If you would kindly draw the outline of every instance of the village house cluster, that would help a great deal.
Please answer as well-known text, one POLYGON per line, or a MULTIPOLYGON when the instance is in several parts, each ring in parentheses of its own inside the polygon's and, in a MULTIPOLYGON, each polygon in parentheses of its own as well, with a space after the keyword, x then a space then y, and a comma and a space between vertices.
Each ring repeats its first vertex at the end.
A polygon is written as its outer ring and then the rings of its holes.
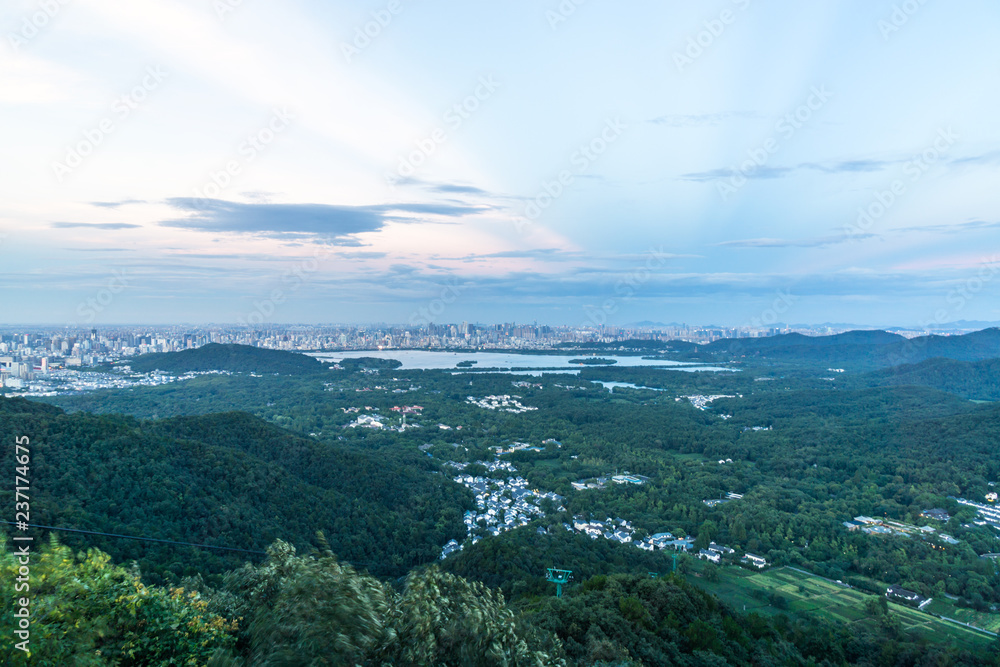
MULTIPOLYGON (((620 518, 607 518, 603 521, 588 519, 578 516, 573 519, 573 524, 562 524, 567 530, 580 532, 594 539, 601 538, 612 540, 624 544, 631 544, 646 551, 665 550, 688 552, 693 548, 695 538, 691 536, 677 537, 666 531, 638 539, 635 538, 635 531, 631 522, 620 518)), ((718 563, 723 553, 736 553, 731 548, 718 546, 713 542, 707 551, 702 549, 696 557, 702 558, 707 553, 712 561, 718 563)), ((761 568, 767 565, 767 560, 748 553, 742 561, 761 568)))
POLYGON ((573 518, 573 524, 564 524, 565 527, 587 535, 593 539, 602 538, 626 544, 633 542, 634 529, 631 522, 623 519, 607 517, 604 521, 590 520, 578 516, 573 518))
MULTIPOLYGON (((714 541, 709 544, 707 548, 700 549, 696 557, 716 564, 720 563, 723 557, 735 554, 735 550, 727 546, 717 544, 714 541)), ((740 559, 741 563, 761 569, 769 565, 765 558, 748 552, 740 559)))
POLYGON ((532 446, 530 443, 514 442, 509 447, 497 446, 493 448, 498 456, 502 454, 511 453, 519 451, 529 451, 540 452, 544 451, 544 448, 536 446, 532 446))
POLYGON ((692 548, 695 538, 690 536, 679 538, 668 532, 659 533, 635 540, 635 530, 631 522, 620 518, 614 518, 608 517, 602 521, 590 519, 580 516, 575 516, 572 524, 564 523, 563 526, 569 531, 576 531, 587 535, 593 539, 603 538, 625 544, 630 544, 647 551, 662 550, 667 549, 687 552, 692 548))
MULTIPOLYGON (((959 544, 958 540, 947 534, 938 532, 935 528, 928 526, 919 527, 914 525, 887 519, 881 519, 864 516, 857 516, 853 520, 843 522, 844 527, 850 532, 859 531, 873 535, 878 535, 914 537, 920 537, 924 538, 935 537, 948 544, 952 545, 959 544)), ((930 512, 943 512, 943 510, 926 510, 923 514, 930 512)))
POLYGON ((674 536, 669 532, 661 532, 640 540, 636 542, 636 546, 640 548, 648 551, 669 549, 677 551, 689 551, 693 546, 695 538, 691 536, 687 536, 682 538, 674 536))
MULTIPOLYGON (((419 423, 408 423, 406 417, 411 414, 419 416, 423 406, 395 406, 390 409, 402 415, 401 423, 394 425, 389 425, 386 418, 369 414, 358 414, 355 420, 345 425, 344 428, 355 428, 359 427, 402 432, 408 429, 421 427, 419 423)), ((346 414, 355 414, 360 412, 360 407, 340 408, 346 414)), ((365 411, 379 412, 379 407, 365 406, 365 411)))
MULTIPOLYGON (((454 478, 456 482, 468 487, 475 494, 476 510, 466 512, 464 519, 468 534, 467 540, 474 544, 481 538, 474 533, 484 531, 495 536, 499 534, 528 524, 532 519, 545 517, 545 513, 538 504, 544 499, 549 498, 559 511, 566 511, 562 504, 564 498, 552 492, 543 492, 531 489, 527 481, 519 475, 511 462, 496 460, 491 462, 479 461, 491 473, 502 471, 510 475, 506 480, 460 474, 454 478)), ((464 543, 452 540, 442 548, 442 559, 464 547, 464 543)), ((447 465, 463 470, 470 464, 448 461, 447 465)))
POLYGON ((723 398, 733 398, 738 397, 733 395, 693 395, 689 396, 676 397, 675 401, 679 402, 685 399, 689 400, 694 407, 701 410, 705 410, 713 401, 723 398))
MULTIPOLYGON (((709 507, 713 507, 734 500, 739 500, 743 498, 744 495, 730 492, 723 497, 716 499, 704 499, 702 502, 709 507)), ((719 461, 720 464, 724 464, 724 461, 719 461)), ((726 460, 730 462, 732 460, 726 460)))
POLYGON ((359 427, 381 429, 385 428, 385 425, 381 418, 377 416, 366 414, 360 414, 355 420, 345 425, 345 428, 354 428, 359 427))
MULTIPOLYGON (((979 503, 962 498, 954 498, 959 504, 975 508, 980 518, 976 523, 980 525, 990 525, 1000 530, 1000 507, 979 503)), ((997 495, 992 492, 986 496, 989 501, 990 494, 995 497, 997 495)))
POLYGON ((719 545, 713 541, 709 545, 707 548, 699 550, 699 552, 695 556, 700 559, 709 561, 718 564, 723 556, 735 554, 735 550, 726 546, 719 545))
POLYGON ((520 396, 514 395, 492 395, 479 399, 471 396, 467 397, 467 402, 482 408, 507 412, 517 414, 538 409, 537 407, 525 406, 519 402, 520 396))
POLYGON ((889 586, 886 590, 886 597, 897 602, 901 601, 917 608, 922 609, 931 602, 934 598, 926 598, 917 593, 898 586, 889 586))
POLYGON ((10 388, 26 390, 19 395, 30 397, 50 396, 107 389, 124 389, 143 386, 154 386, 192 379, 198 375, 211 374, 232 374, 224 371, 191 372, 176 376, 158 371, 143 373, 132 373, 128 366, 114 372, 100 372, 53 369, 34 373, 30 380, 7 376, 2 372, 4 358, 0 358, 0 384, 10 388))
POLYGON ((641 475, 633 475, 626 472, 625 473, 585 479, 580 481, 571 483, 576 490, 599 489, 603 489, 610 482, 617 484, 628 484, 641 485, 649 481, 649 478, 641 475))

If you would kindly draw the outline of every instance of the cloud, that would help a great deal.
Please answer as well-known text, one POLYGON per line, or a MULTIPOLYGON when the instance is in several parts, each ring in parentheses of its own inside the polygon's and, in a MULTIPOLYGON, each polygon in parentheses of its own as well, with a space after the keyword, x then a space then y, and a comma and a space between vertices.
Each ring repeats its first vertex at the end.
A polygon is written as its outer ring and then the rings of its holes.
POLYGON ((270 203, 272 198, 276 193, 260 190, 256 190, 252 191, 246 191, 239 193, 255 203, 270 203))
POLYGON ((949 166, 977 165, 992 164, 1000 163, 1000 150, 997 150, 978 155, 954 159, 949 162, 949 166))
POLYGON ((134 252, 136 249, 128 248, 61 248, 65 251, 76 252, 134 252))
POLYGON ((349 259, 380 259, 385 257, 389 254, 385 252, 367 251, 353 251, 349 252, 338 253, 338 256, 349 259))
POLYGON ((340 278, 323 284, 330 289, 358 294, 397 295, 397 291, 418 292, 443 284, 447 279, 462 282, 464 295, 484 303, 550 304, 573 308, 579 307, 579 299, 600 300, 615 298, 622 304, 630 301, 653 302, 664 299, 732 298, 747 296, 772 298, 779 289, 802 297, 875 298, 915 297, 941 287, 938 275, 918 272, 882 273, 871 271, 844 271, 826 274, 800 275, 754 273, 681 273, 655 272, 627 298, 615 290, 622 280, 621 271, 609 271, 585 273, 569 272, 550 274, 533 271, 515 271, 502 274, 457 276, 451 273, 430 273, 425 270, 404 271, 394 266, 392 270, 340 278))
POLYGON ((791 166, 780 167, 760 166, 754 165, 751 169, 743 170, 732 168, 722 168, 698 172, 691 172, 680 175, 680 180, 703 182, 739 177, 756 180, 782 178, 801 171, 814 171, 828 174, 851 173, 867 173, 881 171, 893 165, 901 163, 905 160, 882 160, 861 159, 821 163, 815 162, 806 162, 791 166))
POLYGON ((395 211, 396 212, 452 217, 461 217, 483 212, 490 209, 483 206, 476 206, 434 203, 410 203, 406 204, 395 204, 361 207, 373 211, 384 214, 395 211))
POLYGON ((486 262, 499 259, 512 259, 541 260, 547 262, 565 262, 584 259, 585 256, 581 253, 549 248, 550 249, 534 249, 502 251, 493 253, 471 253, 460 256, 434 256, 433 259, 441 261, 455 261, 472 264, 486 262))
POLYGON ((116 209, 124 205, 141 204, 148 203, 144 200, 132 199, 126 199, 126 200, 107 202, 91 202, 91 205, 103 208, 116 209))
POLYGON ((490 193, 480 188, 468 185, 452 184, 440 184, 429 189, 434 192, 448 194, 470 194, 484 196, 489 196, 490 193))
POLYGON ((580 257, 583 253, 575 252, 569 252, 556 248, 539 248, 537 249, 504 251, 480 255, 476 255, 477 258, 544 258, 553 259, 561 257, 580 257))
MULTIPOLYGON (((678 179, 687 181, 704 182, 740 177, 756 180, 782 178, 798 172, 811 171, 829 174, 852 173, 872 173, 882 171, 896 165, 904 164, 913 158, 908 157, 888 160, 868 159, 861 159, 823 162, 804 162, 789 166, 755 166, 746 170, 734 168, 722 168, 682 174, 678 179)), ((1000 150, 977 155, 954 159, 948 162, 948 166, 1000 164, 1000 150)))
POLYGON ((895 228, 891 231, 903 233, 918 232, 951 234, 955 234, 983 229, 991 229, 1000 227, 1000 222, 993 222, 977 220, 961 223, 955 223, 934 225, 902 227, 895 228))
POLYGON ((418 187, 430 192, 441 194, 471 195, 483 197, 493 197, 497 195, 481 188, 464 183, 452 182, 433 182, 411 177, 399 177, 392 181, 392 185, 418 187))
POLYGON ((728 241, 716 244, 716 246, 727 247, 760 248, 776 248, 797 247, 801 248, 822 247, 846 242, 850 240, 858 240, 879 237, 875 234, 867 233, 850 235, 846 234, 799 239, 758 238, 728 241))
POLYGON ((343 246, 359 246, 356 235, 380 231, 387 221, 415 222, 413 215, 427 215, 456 218, 481 212, 484 207, 435 203, 407 203, 365 206, 351 206, 320 204, 293 204, 241 203, 212 199, 185 198, 169 198, 166 203, 174 209, 190 214, 186 217, 161 221, 162 226, 221 233, 259 234, 276 238, 312 238, 321 239, 343 246))
POLYGON ((791 167, 773 167, 761 166, 745 172, 729 168, 716 169, 700 172, 685 173, 680 176, 680 180, 704 182, 727 179, 737 176, 741 176, 751 179, 766 179, 783 177, 796 170, 791 167))
POLYGON ((394 263, 389 268, 389 273, 396 275, 401 275, 410 276, 418 273, 418 268, 407 264, 394 263))
POLYGON ((759 119, 765 117, 756 112, 742 111, 736 112, 727 112, 681 115, 665 115, 647 120, 647 123, 672 127, 711 126, 716 126, 730 119, 759 119))
POLYGON ((863 159, 861 160, 852 160, 836 162, 831 164, 807 163, 803 163, 802 168, 809 168, 827 173, 865 173, 881 171, 893 165, 902 163, 904 160, 879 160, 863 159))
POLYGON ((53 222, 49 227, 56 228, 88 228, 112 230, 116 230, 136 228, 140 228, 140 225, 128 223, 93 223, 71 222, 53 222))

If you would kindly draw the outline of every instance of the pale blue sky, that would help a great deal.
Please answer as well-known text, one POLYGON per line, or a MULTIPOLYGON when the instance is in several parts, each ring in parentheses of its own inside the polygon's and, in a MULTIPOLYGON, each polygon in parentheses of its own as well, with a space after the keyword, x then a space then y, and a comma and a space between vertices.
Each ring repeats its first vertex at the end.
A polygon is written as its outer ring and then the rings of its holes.
POLYGON ((92 323, 137 322, 238 322, 249 317, 278 322, 404 322, 450 289, 440 321, 541 321, 556 324, 663 322, 749 324, 780 303, 781 321, 911 325, 964 319, 1000 320, 1000 239, 999 6, 989 0, 884 2, 880 0, 586 2, 329 2, 240 0, 9 0, 0 11, 0 140, 0 286, 6 322, 92 323))

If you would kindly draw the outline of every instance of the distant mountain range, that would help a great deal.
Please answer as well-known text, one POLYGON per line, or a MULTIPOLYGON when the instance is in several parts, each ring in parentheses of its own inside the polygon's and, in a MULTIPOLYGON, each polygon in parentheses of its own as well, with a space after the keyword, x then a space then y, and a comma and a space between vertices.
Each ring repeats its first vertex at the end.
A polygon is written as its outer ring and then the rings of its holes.
MULTIPOLYGON (((1000 327, 1000 321, 980 321, 959 320, 940 324, 916 325, 863 325, 855 323, 833 322, 827 322, 815 324, 775 322, 772 326, 778 329, 788 328, 798 330, 816 331, 818 336, 823 330, 852 331, 858 330, 909 331, 930 330, 967 332, 989 328, 1000 327)), ((730 327, 714 324, 688 324, 673 322, 668 323, 647 320, 626 324, 627 328, 648 328, 689 327, 701 329, 724 329, 730 327)))
POLYGON ((851 331, 829 336, 810 336, 794 333, 762 338, 725 339, 699 346, 677 342, 676 349, 686 349, 695 357, 717 361, 747 359, 770 360, 778 362, 821 364, 854 370, 871 370, 906 364, 914 364, 938 357, 962 361, 978 361, 1000 357, 1000 328, 990 328, 963 335, 929 335, 907 339, 900 335, 878 330, 851 331))

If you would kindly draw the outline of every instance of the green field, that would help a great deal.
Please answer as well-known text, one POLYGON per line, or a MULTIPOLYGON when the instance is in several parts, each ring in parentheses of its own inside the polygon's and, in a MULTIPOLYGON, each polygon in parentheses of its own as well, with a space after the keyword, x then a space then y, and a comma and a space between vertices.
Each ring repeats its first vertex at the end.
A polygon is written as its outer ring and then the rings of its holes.
POLYGON ((924 608, 926 612, 954 619, 994 632, 1000 632, 1000 615, 996 614, 980 612, 971 609, 956 607, 951 600, 935 598, 931 603, 924 608))
POLYGON ((688 453, 670 452, 670 455, 675 459, 679 461, 706 462, 712 460, 700 453, 688 453))
MULTIPOLYGON (((771 615, 782 613, 790 615, 818 616, 832 622, 849 625, 869 618, 864 603, 871 595, 810 574, 784 567, 762 572, 754 572, 733 566, 720 568, 718 580, 712 583, 699 575, 702 568, 699 562, 688 576, 689 581, 715 594, 739 611, 755 612, 771 615), (788 601, 787 608, 777 608, 770 603, 767 596, 775 592, 788 601), (754 597, 754 591, 762 591, 765 595, 754 597)), ((924 612, 889 602, 890 612, 899 620, 904 631, 915 633, 930 641, 952 643, 965 648, 979 648, 996 640, 988 635, 941 620, 924 612)), ((930 610, 937 613, 995 631, 1000 622, 996 616, 958 609, 946 602, 942 611, 930 610)))

